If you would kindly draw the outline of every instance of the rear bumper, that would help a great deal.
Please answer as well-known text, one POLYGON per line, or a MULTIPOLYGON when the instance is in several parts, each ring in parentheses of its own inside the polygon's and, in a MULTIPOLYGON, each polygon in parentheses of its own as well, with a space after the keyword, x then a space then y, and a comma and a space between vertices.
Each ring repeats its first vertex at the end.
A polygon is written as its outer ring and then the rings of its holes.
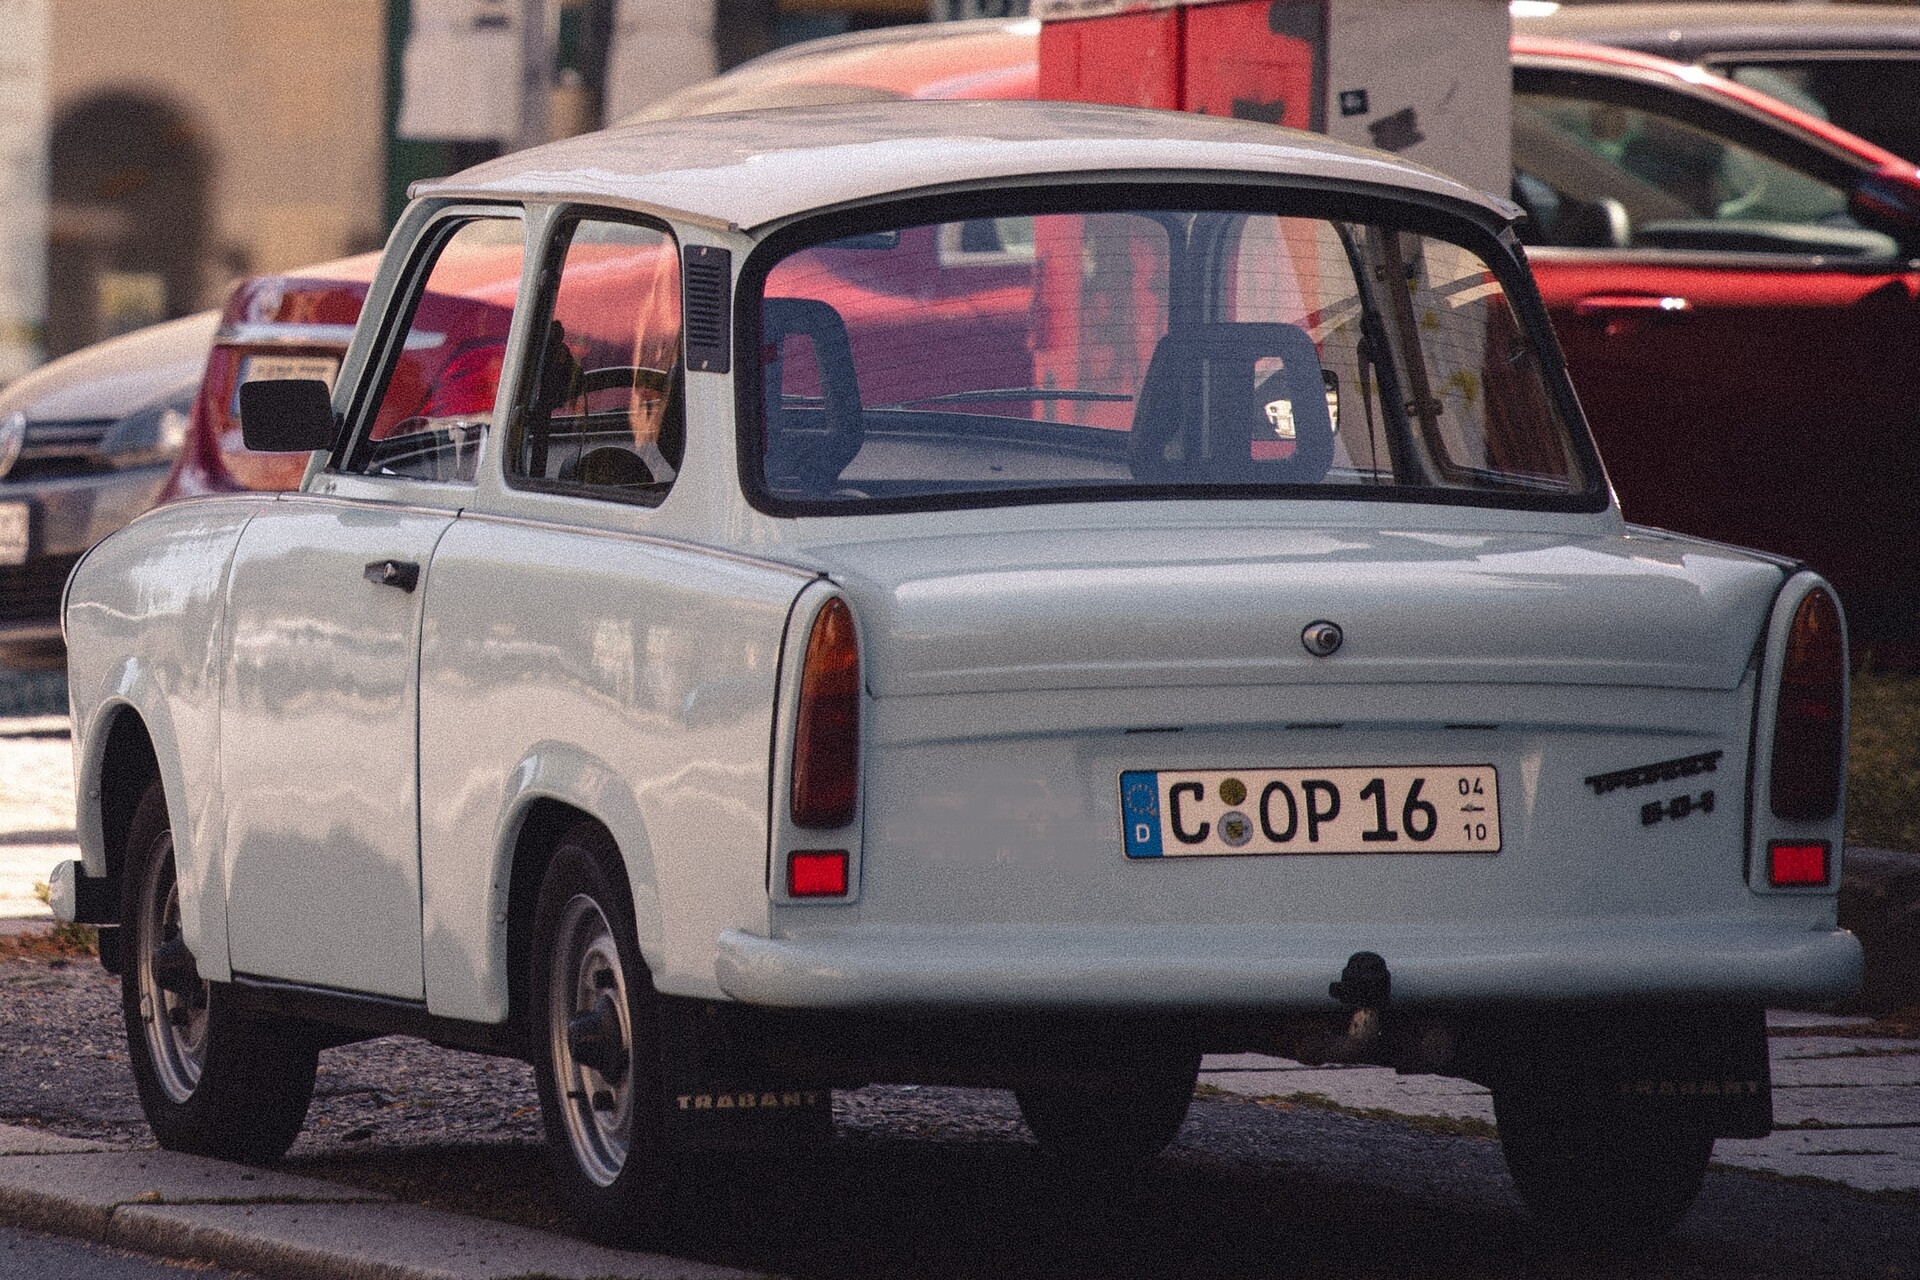
POLYGON ((1371 949, 1388 960, 1395 1007, 1660 1000, 1755 1003, 1839 998, 1860 983, 1863 953, 1850 931, 1795 923, 1656 920, 1464 928, 1336 925, 1214 928, 989 926, 951 929, 880 927, 817 931, 772 940, 730 929, 718 939, 717 983, 729 997, 754 1006, 830 1009, 1121 1009, 1142 1011, 1333 1010, 1328 988, 1352 952, 1371 949))

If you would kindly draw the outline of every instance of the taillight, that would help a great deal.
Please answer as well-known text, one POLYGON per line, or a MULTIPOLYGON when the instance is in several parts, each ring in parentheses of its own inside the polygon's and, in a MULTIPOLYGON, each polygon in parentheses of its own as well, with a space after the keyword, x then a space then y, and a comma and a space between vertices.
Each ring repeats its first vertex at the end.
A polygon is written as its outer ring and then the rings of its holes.
POLYGON ((1773 841, 1768 848, 1768 883, 1774 887, 1823 887, 1829 880, 1830 845, 1825 841, 1807 842, 1773 841))
POLYGON ((791 787, 791 813, 794 824, 811 830, 846 827, 855 815, 858 797, 860 661, 852 613, 842 598, 833 598, 816 615, 806 649, 801 679, 791 787))
POLYGON ((793 851, 789 856, 787 889, 791 897, 844 897, 849 891, 849 856, 846 850, 814 851, 793 851))
POLYGON ((1776 713, 1770 781, 1770 804, 1774 816, 1787 821, 1817 821, 1832 817, 1838 809, 1845 759, 1844 725, 1845 719, 1846 665, 1839 610, 1831 594, 1817 587, 1800 601, 1790 627, 1776 713))

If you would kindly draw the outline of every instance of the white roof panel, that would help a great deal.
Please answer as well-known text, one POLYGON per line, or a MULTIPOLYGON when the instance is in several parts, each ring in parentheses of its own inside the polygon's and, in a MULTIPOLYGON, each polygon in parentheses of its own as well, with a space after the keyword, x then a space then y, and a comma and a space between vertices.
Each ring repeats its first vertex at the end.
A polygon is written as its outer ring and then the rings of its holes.
POLYGON ((886 195, 954 184, 1056 174, 1224 172, 1300 176, 1399 187, 1470 202, 1508 217, 1508 205, 1429 169, 1314 134, 1193 114, 1080 104, 1014 101, 922 102, 862 103, 737 113, 628 125, 511 154, 441 180, 414 184, 415 195, 614 201, 713 225, 756 228, 808 211, 886 195))

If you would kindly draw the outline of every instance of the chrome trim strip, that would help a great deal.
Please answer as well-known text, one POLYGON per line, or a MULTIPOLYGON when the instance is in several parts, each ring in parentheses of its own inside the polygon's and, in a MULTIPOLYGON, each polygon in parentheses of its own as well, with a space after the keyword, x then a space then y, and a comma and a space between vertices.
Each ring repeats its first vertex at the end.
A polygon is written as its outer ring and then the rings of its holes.
MULTIPOLYGON (((215 334, 214 342, 225 344, 278 346, 301 345, 335 346, 344 348, 351 340, 356 326, 348 324, 283 324, 268 322, 242 322, 222 326, 215 334)), ((418 330, 407 335, 406 348, 412 350, 433 348, 446 344, 447 334, 418 330)))

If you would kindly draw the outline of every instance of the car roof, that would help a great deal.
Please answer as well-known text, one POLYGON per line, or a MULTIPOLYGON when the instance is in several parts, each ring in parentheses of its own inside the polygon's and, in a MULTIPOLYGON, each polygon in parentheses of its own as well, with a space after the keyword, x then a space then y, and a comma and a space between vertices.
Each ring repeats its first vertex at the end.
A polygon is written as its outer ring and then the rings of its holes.
POLYGON ((1511 206, 1430 169, 1313 134, 1192 114, 1071 103, 977 100, 937 102, 874 102, 721 114, 627 125, 518 152, 440 180, 416 183, 411 192, 420 197, 607 201, 695 223, 732 229, 760 228, 798 215, 898 193, 930 192, 960 184, 1010 179, 1129 173, 1272 175, 1408 189, 1510 217, 1511 206))
POLYGON ((1920 9, 1891 5, 1682 3, 1564 4, 1551 13, 1517 12, 1515 31, 1602 42, 1647 51, 1683 61, 1701 61, 1718 54, 1841 51, 1920 51, 1920 9))

